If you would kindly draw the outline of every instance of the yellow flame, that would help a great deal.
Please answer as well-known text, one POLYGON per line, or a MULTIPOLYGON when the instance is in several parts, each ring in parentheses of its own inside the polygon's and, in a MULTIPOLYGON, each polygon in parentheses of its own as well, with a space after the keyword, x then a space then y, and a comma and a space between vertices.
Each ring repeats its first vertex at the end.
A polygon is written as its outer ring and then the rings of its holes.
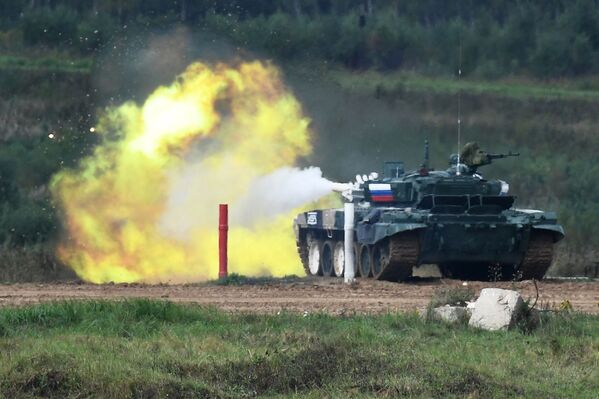
MULTIPOLYGON (((252 179, 286 165, 291 165, 300 157, 310 153, 309 120, 303 116, 299 102, 285 88, 275 67, 258 61, 233 67, 222 64, 213 67, 195 62, 170 86, 157 88, 141 106, 128 102, 117 108, 108 109, 94 129, 102 138, 102 144, 74 170, 64 170, 54 177, 51 187, 64 212, 68 236, 59 247, 58 254, 84 280, 96 283, 111 282, 171 282, 196 281, 217 277, 217 203, 222 202, 235 203, 248 189, 252 179), (167 206, 170 184, 169 176, 184 167, 191 149, 201 154, 200 173, 193 183, 203 185, 204 195, 196 206, 204 217, 183 240, 172 237, 160 228, 161 218, 167 206)), ((229 238, 230 271, 250 275, 281 275, 302 273, 291 227, 292 215, 285 215, 247 227, 232 226, 229 238)))

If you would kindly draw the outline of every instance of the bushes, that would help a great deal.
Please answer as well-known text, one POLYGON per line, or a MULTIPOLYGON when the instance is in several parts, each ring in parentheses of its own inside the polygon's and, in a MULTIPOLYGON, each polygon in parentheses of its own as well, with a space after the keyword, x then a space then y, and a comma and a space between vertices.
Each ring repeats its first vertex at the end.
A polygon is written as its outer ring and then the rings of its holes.
POLYGON ((568 70, 570 62, 569 51, 570 41, 559 32, 550 31, 541 35, 538 40, 536 49, 532 54, 530 60, 531 68, 534 73, 542 77, 559 76, 566 74, 568 70))
POLYGON ((51 238, 56 230, 57 222, 53 208, 45 191, 44 185, 55 169, 51 167, 51 162, 39 144, 30 150, 20 143, 4 143, 0 151, 0 244, 5 243, 12 245, 24 245, 45 241, 51 238), (27 162, 22 161, 27 158, 27 162))
POLYGON ((91 141, 97 138, 91 135, 71 134, 64 134, 59 138, 53 140, 43 137, 27 140, 18 140, 6 142, 0 147, 0 245, 7 242, 12 246, 20 246, 50 241, 55 238, 60 225, 47 189, 47 185, 51 177, 62 165, 71 166, 82 156, 92 149, 91 141))
POLYGON ((18 189, 15 182, 16 171, 17 165, 16 161, 12 160, 0 159, 0 203, 15 204, 18 198, 18 189))
POLYGON ((20 203, 17 207, 13 208, 5 205, 0 214, 0 242, 6 242, 11 244, 20 246, 33 243, 46 241, 53 237, 57 229, 58 222, 52 207, 48 203, 26 200, 20 203))
POLYGON ((363 29, 359 27, 357 15, 351 15, 344 18, 339 27, 340 31, 336 41, 330 43, 332 56, 333 60, 344 64, 350 67, 366 67, 370 65, 370 58, 368 54, 368 44, 366 39, 366 35, 363 29))
POLYGON ((49 8, 43 8, 32 10, 24 14, 21 24, 24 43, 31 45, 38 45, 66 47, 85 53, 91 52, 101 47, 113 36, 116 23, 108 14, 88 15, 83 18, 74 10, 65 6, 59 6, 53 9, 49 8))
POLYGON ((78 17, 76 12, 70 8, 65 6, 59 6, 54 9, 46 8, 42 8, 33 10, 24 15, 22 22, 23 38, 27 44, 40 44, 53 46, 60 45, 71 45, 76 41, 78 17))
MULTIPOLYGON (((20 247, 16 247, 7 242, 0 246, 0 282, 5 283, 28 282, 37 282, 63 280, 70 280, 75 278, 75 273, 60 263, 56 257, 54 245, 48 244, 41 244, 25 245, 20 247)), ((0 326, 0 336, 2 329, 0 326)))
POLYGON ((77 26, 77 36, 78 43, 76 47, 83 53, 90 53, 100 48, 108 42, 115 33, 116 27, 116 22, 108 14, 100 14, 95 16, 89 16, 83 19, 77 26))

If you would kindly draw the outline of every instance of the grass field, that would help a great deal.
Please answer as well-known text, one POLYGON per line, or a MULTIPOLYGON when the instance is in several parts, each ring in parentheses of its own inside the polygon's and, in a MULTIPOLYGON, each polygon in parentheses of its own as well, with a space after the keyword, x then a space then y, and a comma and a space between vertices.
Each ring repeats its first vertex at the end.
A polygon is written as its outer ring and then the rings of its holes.
POLYGON ((158 301, 138 300, 119 302, 66 302, 0 310, 0 397, 129 397, 142 398, 165 397, 207 397, 230 398, 259 396, 276 397, 467 397, 594 398, 599 390, 599 317, 568 313, 544 315, 540 329, 528 335, 518 331, 491 333, 424 321, 416 314, 334 317, 321 314, 229 315, 213 309, 158 301))
POLYGON ((456 93, 460 90, 470 94, 517 99, 535 99, 539 100, 550 99, 599 101, 599 82, 596 78, 566 79, 558 81, 535 81, 523 79, 486 80, 464 79, 458 80, 457 78, 440 76, 432 77, 408 72, 382 73, 371 71, 360 73, 352 72, 342 69, 334 69, 327 72, 328 76, 344 88, 360 92, 377 92, 381 95, 406 91, 437 93, 456 93))
MULTIPOLYGON (((301 75, 315 73, 337 83, 345 89, 372 92, 378 90, 381 94, 402 91, 424 91, 434 93, 456 93, 461 90, 468 93, 520 99, 569 99, 594 101, 599 100, 599 77, 591 77, 547 81, 529 80, 521 78, 494 80, 459 79, 443 76, 431 76, 410 72, 381 73, 371 70, 360 72, 339 68, 323 67, 302 63, 288 65, 288 70, 301 75)), ((34 71, 91 73, 94 61, 92 58, 65 57, 51 54, 46 56, 31 57, 8 55, 0 55, 0 69, 34 71)))

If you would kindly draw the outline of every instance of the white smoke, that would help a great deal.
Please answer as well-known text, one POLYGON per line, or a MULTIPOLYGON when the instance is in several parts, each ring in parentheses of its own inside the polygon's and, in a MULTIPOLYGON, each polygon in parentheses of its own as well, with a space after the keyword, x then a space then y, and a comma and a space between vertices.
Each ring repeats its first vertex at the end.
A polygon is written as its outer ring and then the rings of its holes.
POLYGON ((231 215, 232 222, 246 226, 250 226, 260 220, 270 219, 290 211, 302 205, 316 200, 330 193, 333 189, 334 183, 323 177, 321 169, 317 167, 311 167, 303 169, 292 167, 283 167, 271 173, 255 179, 248 192, 233 205, 231 215))
POLYGON ((164 209, 160 223, 161 231, 168 236, 184 241, 189 240, 192 232, 198 228, 217 228, 218 203, 229 203, 231 225, 251 227, 260 221, 268 221, 280 215, 285 214, 302 205, 319 199, 340 186, 323 177, 321 169, 317 167, 310 167, 303 169, 295 167, 283 167, 265 175, 254 177, 246 190, 237 193, 233 198, 222 192, 230 193, 235 184, 235 175, 228 175, 236 169, 224 167, 217 170, 207 168, 201 161, 186 166, 172 173, 170 179, 171 183, 165 210, 164 209))

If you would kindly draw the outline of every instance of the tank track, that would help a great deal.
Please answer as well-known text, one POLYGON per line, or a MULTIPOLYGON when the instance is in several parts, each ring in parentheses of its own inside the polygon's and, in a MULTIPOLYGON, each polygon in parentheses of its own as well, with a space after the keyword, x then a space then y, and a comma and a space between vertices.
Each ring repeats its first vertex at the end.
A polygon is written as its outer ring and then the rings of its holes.
POLYGON ((553 260, 554 245, 553 238, 550 232, 541 231, 531 232, 531 235, 528 248, 518 270, 519 279, 525 280, 534 279, 541 280, 544 276, 551 264, 553 260))
POLYGON ((382 264, 382 270, 379 274, 374 276, 376 280, 397 281, 401 281, 405 280, 411 276, 413 266, 417 265, 420 249, 418 233, 412 232, 397 234, 388 238, 389 251, 389 255, 382 264))

